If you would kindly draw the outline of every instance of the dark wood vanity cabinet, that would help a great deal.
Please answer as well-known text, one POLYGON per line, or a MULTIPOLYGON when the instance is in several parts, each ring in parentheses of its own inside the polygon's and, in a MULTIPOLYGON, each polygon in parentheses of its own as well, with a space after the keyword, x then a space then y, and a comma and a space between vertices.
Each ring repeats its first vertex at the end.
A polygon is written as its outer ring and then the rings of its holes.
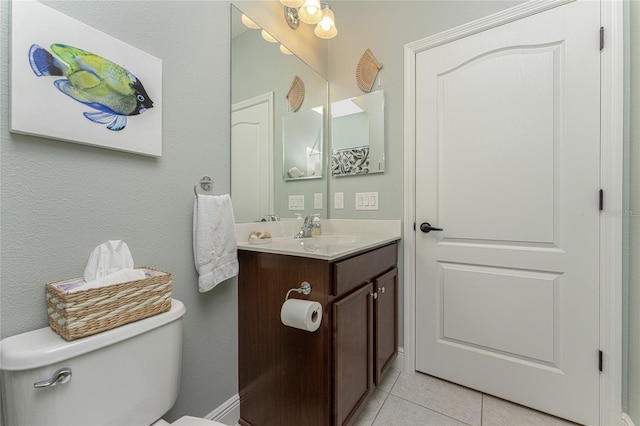
POLYGON ((377 386, 379 384, 383 375, 391 365, 397 354, 398 342, 398 308, 397 267, 391 270, 374 280, 374 290, 377 296, 374 303, 375 333, 375 359, 374 380, 377 386))
POLYGON ((398 318, 397 307, 397 242, 335 261, 240 250, 239 255, 240 269, 238 285, 239 311, 239 354, 240 424, 250 426, 292 425, 317 426, 350 425, 397 355, 398 318), (312 285, 311 295, 306 296, 292 292, 290 297, 318 301, 323 307, 323 319, 318 331, 310 332, 285 326, 280 322, 280 310, 289 289, 299 287, 304 280, 312 285))

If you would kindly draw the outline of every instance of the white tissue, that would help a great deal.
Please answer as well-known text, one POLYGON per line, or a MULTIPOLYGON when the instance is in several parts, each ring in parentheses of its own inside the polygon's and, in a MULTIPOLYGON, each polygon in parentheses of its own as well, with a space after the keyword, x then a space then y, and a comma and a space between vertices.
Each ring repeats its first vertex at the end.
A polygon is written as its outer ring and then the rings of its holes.
POLYGON ((83 283, 83 284, 70 290, 72 292, 105 286, 115 284, 143 279, 145 278, 145 273, 143 269, 139 269, 125 268, 98 279, 83 283))
POLYGON ((100 279, 123 269, 133 269, 134 265, 133 259, 127 244, 120 240, 111 240, 101 244, 94 249, 90 256, 83 275, 85 281, 88 282, 100 279))

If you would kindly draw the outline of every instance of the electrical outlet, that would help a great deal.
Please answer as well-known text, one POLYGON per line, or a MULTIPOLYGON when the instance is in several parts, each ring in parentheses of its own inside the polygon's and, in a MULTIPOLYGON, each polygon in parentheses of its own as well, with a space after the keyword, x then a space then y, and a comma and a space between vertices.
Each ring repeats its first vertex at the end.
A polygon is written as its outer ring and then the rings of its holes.
POLYGON ((322 209, 323 207, 323 194, 321 193, 315 193, 314 196, 314 209, 322 209))
POLYGON ((304 195, 289 195, 288 200, 288 210, 292 211, 293 210, 304 210, 304 195))
POLYGON ((344 193, 342 192, 335 192, 334 195, 334 209, 344 209, 344 193))
POLYGON ((364 193, 355 193, 355 210, 378 210, 378 192, 368 192, 364 193))

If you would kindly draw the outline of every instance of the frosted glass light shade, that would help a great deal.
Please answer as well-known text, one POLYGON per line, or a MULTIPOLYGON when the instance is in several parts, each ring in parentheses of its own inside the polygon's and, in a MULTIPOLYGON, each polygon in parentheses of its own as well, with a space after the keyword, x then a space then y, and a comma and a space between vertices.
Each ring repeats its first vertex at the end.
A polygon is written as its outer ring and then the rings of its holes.
POLYGON ((335 25, 335 17, 333 11, 328 7, 322 10, 323 16, 320 22, 319 22, 314 30, 314 33, 317 37, 325 39, 331 39, 337 35, 337 29, 335 25))
POLYGON ((304 23, 311 24, 317 24, 322 19, 323 15, 321 7, 319 0, 306 0, 303 6, 299 9, 298 13, 300 18, 304 23))
POLYGON ((281 3, 285 6, 292 8, 298 8, 302 6, 304 4, 305 0, 280 0, 281 3))
POLYGON ((284 46, 285 45, 280 44, 279 48, 282 53, 288 55, 292 55, 292 52, 284 46))
POLYGON ((262 36, 264 40, 265 40, 272 43, 276 43, 277 41, 276 39, 267 32, 264 30, 262 30, 261 33, 262 36))
POLYGON ((247 15, 242 14, 241 19, 242 23, 246 26, 251 29, 258 29, 261 27, 260 26, 256 24, 256 23, 246 16, 247 15))

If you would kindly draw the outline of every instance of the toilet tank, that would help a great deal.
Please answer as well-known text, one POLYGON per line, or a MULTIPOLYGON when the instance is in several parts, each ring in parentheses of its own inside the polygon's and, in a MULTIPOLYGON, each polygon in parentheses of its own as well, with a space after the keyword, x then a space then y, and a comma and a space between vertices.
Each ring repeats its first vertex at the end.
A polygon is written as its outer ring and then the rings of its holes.
POLYGON ((149 425, 166 413, 175 403, 179 387, 182 345, 182 318, 186 309, 181 301, 173 299, 170 311, 91 336, 68 342, 56 334, 48 327, 3 339, 0 343, 0 372, 1 378, 3 425, 9 426, 100 425, 120 426, 131 425, 149 425), (33 383, 45 381, 60 368, 70 368, 72 376, 66 383, 48 387, 35 388, 33 383))

